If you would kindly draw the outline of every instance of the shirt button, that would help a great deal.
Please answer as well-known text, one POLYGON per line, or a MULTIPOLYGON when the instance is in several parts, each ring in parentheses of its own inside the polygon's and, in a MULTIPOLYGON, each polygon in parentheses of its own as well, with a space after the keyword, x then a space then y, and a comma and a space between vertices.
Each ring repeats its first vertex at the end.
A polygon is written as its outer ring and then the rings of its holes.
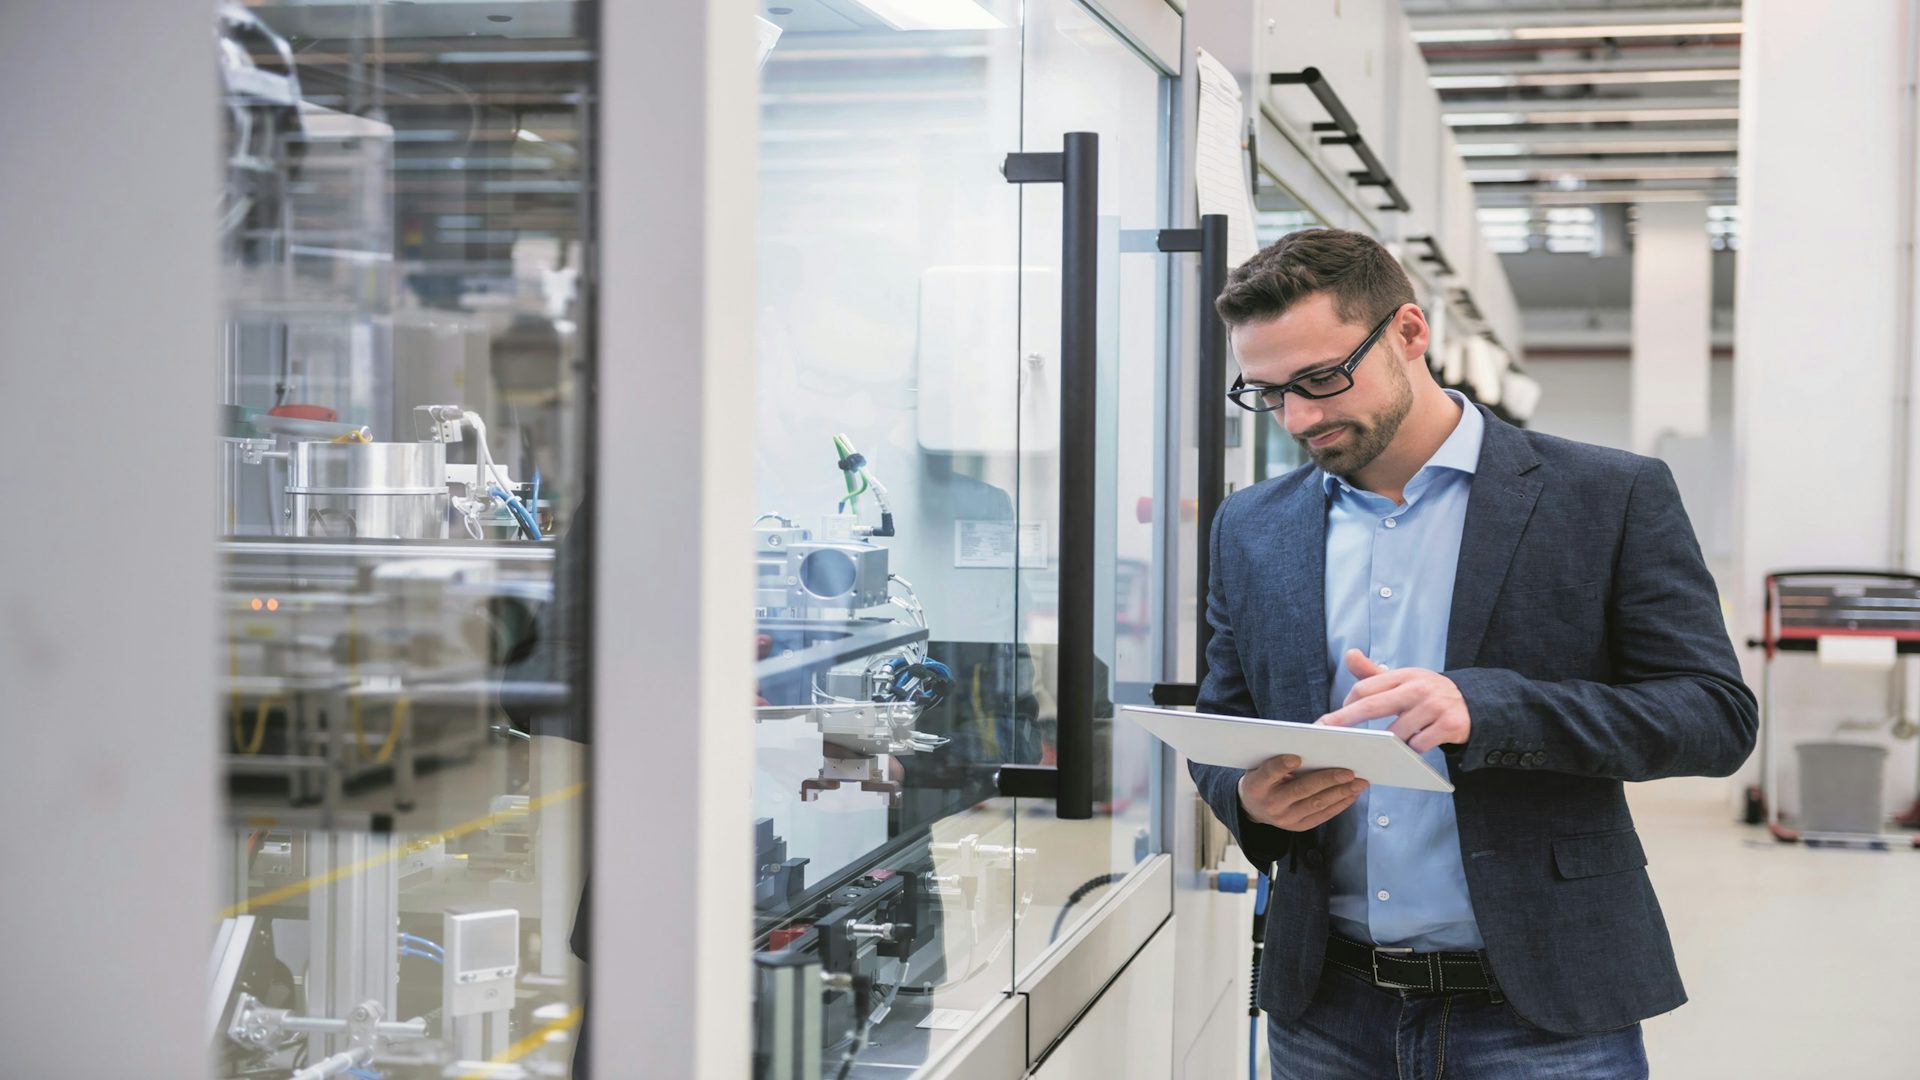
POLYGON ((1390 900, 1390 893, 1386 890, 1380 890, 1377 894, 1377 899, 1383 902, 1390 900))
POLYGON ((1397 519, 1389 517, 1391 518, 1384 519, 1383 524, 1385 528, 1392 529, 1397 528, 1397 519))
POLYGON ((1383 586, 1379 590, 1379 595, 1383 598, 1391 598, 1393 595, 1393 591, 1391 587, 1383 586))
POLYGON ((1388 815, 1380 815, 1377 819, 1377 825, 1384 828, 1390 825, 1390 819, 1388 815))

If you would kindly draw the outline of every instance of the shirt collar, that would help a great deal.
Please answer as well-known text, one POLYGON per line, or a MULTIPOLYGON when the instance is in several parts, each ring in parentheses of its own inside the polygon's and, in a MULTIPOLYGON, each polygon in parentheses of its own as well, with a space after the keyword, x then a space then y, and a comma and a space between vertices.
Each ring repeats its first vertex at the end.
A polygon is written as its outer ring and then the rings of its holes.
MULTIPOLYGON (((1484 439, 1485 421, 1479 410, 1458 391, 1447 389, 1443 392, 1461 408, 1461 416, 1454 429, 1410 483, 1409 488, 1418 483, 1424 486, 1421 475, 1431 469, 1450 469, 1470 475, 1476 473, 1484 439)), ((1323 489, 1331 494, 1336 488, 1354 491, 1342 478, 1320 471, 1323 489)))

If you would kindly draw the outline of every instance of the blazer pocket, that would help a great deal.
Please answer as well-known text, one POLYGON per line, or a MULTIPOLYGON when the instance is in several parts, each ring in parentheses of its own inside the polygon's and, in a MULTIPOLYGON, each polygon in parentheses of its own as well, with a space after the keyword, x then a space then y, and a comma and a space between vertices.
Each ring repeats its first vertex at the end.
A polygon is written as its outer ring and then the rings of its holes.
POLYGON ((1561 878, 1570 880, 1612 874, 1645 867, 1649 861, 1634 828, 1606 833, 1556 838, 1552 843, 1555 866, 1561 878))

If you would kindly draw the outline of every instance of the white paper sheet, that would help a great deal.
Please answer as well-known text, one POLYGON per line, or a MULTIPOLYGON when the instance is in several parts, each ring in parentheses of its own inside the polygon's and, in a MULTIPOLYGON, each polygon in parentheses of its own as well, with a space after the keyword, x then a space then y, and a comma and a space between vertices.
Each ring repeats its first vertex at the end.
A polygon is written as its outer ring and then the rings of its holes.
POLYGON ((1197 51, 1199 83, 1199 114, 1197 126, 1196 178, 1200 214, 1225 214, 1228 219, 1228 267, 1238 267, 1258 251, 1252 197, 1246 172, 1244 150, 1245 112, 1239 84, 1230 71, 1202 48, 1197 51))
POLYGON ((1825 665, 1887 670, 1892 668, 1898 659, 1896 638, 1888 636, 1827 635, 1817 639, 1817 655, 1819 663, 1825 665))

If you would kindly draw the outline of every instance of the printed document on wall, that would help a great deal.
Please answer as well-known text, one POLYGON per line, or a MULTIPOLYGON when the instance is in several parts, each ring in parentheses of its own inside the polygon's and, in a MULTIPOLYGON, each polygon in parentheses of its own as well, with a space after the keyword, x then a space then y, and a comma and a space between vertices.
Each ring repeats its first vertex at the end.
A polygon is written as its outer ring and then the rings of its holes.
POLYGON ((1197 126, 1196 179, 1200 214, 1225 214, 1228 219, 1228 265, 1235 268, 1250 258, 1258 250, 1249 180, 1244 169, 1243 136, 1245 117, 1242 94, 1233 74, 1203 48, 1197 51, 1199 82, 1199 114, 1197 126))

